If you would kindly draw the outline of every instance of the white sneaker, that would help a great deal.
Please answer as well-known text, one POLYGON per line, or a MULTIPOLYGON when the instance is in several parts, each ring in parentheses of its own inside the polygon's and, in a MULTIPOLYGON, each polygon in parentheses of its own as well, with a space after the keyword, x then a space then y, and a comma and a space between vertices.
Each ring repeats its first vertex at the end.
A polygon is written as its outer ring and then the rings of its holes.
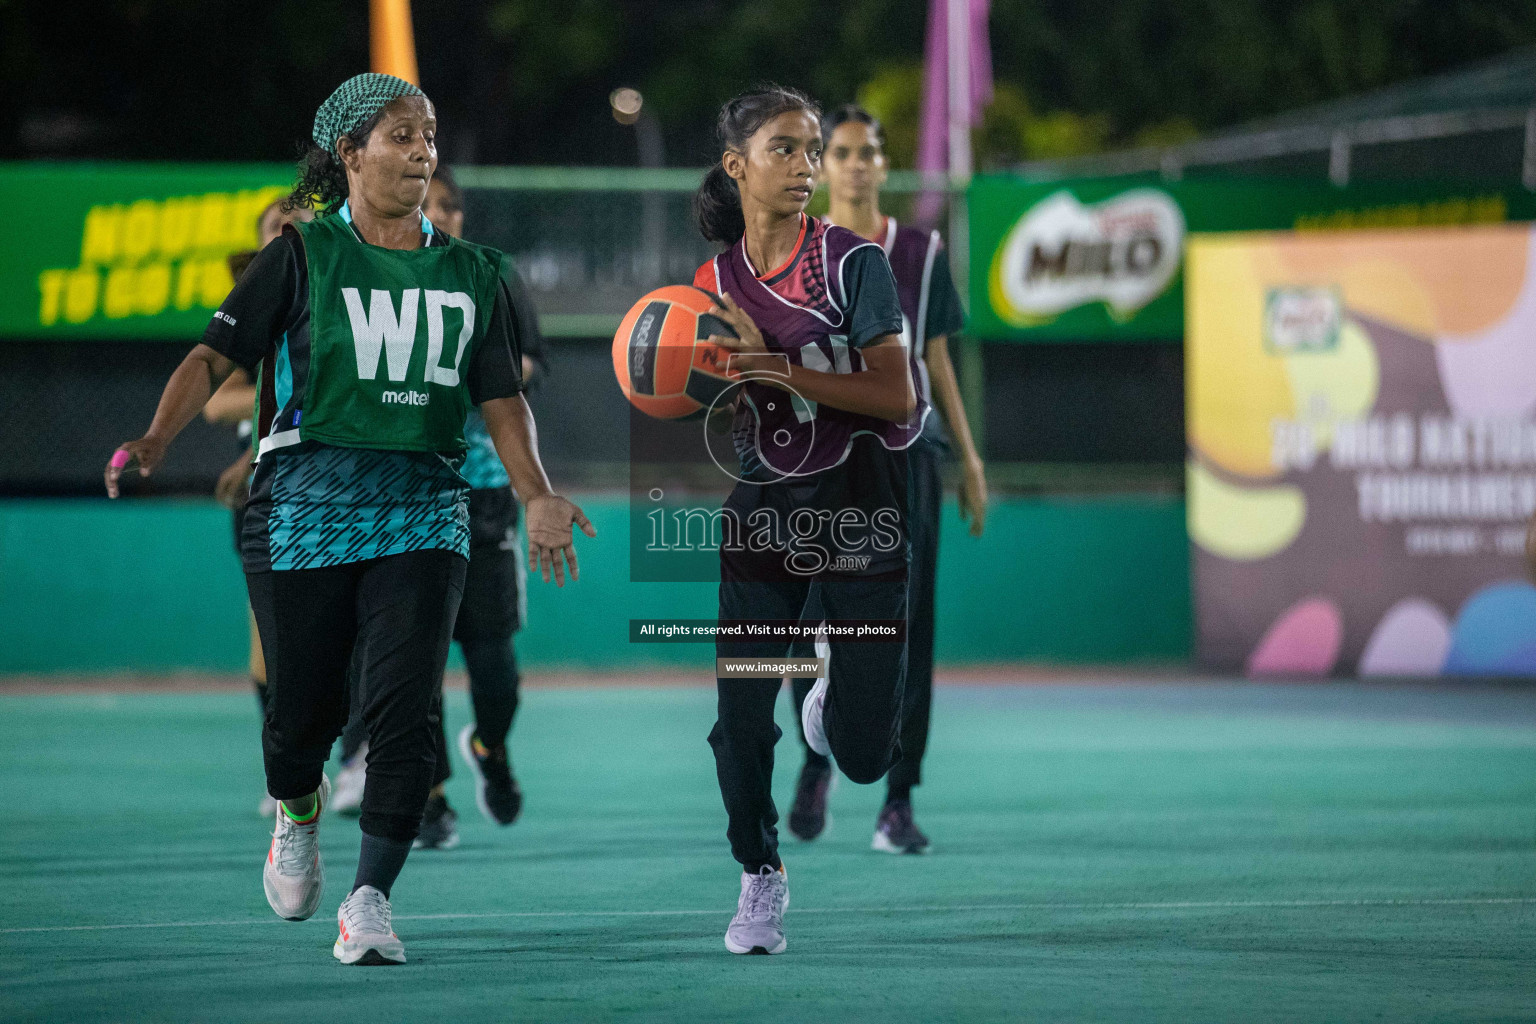
POLYGON ((366 760, 369 746, 364 742, 352 757, 343 763, 335 781, 335 788, 330 804, 331 810, 335 813, 347 816, 357 816, 360 812, 366 781, 366 760))
POLYGON ((403 964, 406 960, 403 944, 392 930, 390 902, 379 889, 365 885, 352 892, 341 905, 338 911, 339 935, 333 947, 333 954, 341 963, 351 965, 376 965, 403 964))
POLYGON ((801 707, 802 725, 807 745, 814 751, 824 757, 831 757, 831 750, 824 726, 824 712, 829 683, 828 675, 819 677, 807 695, 801 707))
POLYGON ((727 949, 734 954, 780 954, 788 947, 783 928, 783 916, 789 902, 787 877, 782 868, 775 870, 765 864, 757 875, 743 872, 737 911, 728 928, 724 940, 727 949))
POLYGON ((313 820, 304 824, 296 823, 280 808, 276 814, 273 837, 263 874, 264 889, 270 906, 281 917, 288 920, 302 921, 313 915, 320 901, 324 882, 324 871, 318 843, 318 822, 327 802, 331 788, 329 779, 323 775, 318 795, 317 812, 313 820))

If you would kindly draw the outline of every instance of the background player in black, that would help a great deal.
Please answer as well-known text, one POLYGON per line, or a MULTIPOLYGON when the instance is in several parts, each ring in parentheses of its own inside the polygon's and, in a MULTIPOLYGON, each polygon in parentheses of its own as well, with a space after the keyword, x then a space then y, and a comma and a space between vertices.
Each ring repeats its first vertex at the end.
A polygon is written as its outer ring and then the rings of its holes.
MULTIPOLYGON (((942 413, 948 436, 938 417, 930 415, 917 442, 909 450, 909 527, 912 547, 908 616, 908 666, 901 740, 902 758, 887 775, 887 798, 877 820, 872 847, 885 853, 926 852, 930 841, 915 823, 910 793, 919 782, 929 731, 934 661, 935 592, 942 489, 941 462, 952 446, 963 470, 959 484, 960 515, 970 520, 970 534, 980 537, 984 529, 987 495, 984 467, 973 440, 948 349, 948 338, 963 327, 964 315, 938 234, 899 224, 882 213, 878 200, 889 169, 879 120, 857 105, 844 105, 822 120, 826 146, 823 161, 830 202, 827 219, 882 245, 890 259, 903 305, 904 342, 913 349, 921 396, 942 413)), ((828 795, 833 775, 829 761, 804 744, 805 758, 789 819, 790 831, 803 840, 815 839, 826 827, 828 795)), ((795 678, 793 690, 797 710, 815 681, 795 678)), ((811 644, 797 644, 793 655, 806 658, 815 654, 811 644)), ((807 618, 822 618, 818 605, 807 612, 807 618)))
MULTIPOLYGON (((234 425, 241 454, 220 474, 215 487, 215 498, 232 512, 235 551, 239 552, 242 514, 249 494, 249 483, 255 456, 252 416, 257 390, 251 375, 238 367, 209 400, 202 413, 209 423, 234 425)), ((313 211, 305 208, 283 209, 281 201, 273 201, 257 217, 258 249, 231 254, 229 264, 233 279, 238 282, 260 249, 277 239, 285 225, 313 220, 313 211)), ((253 613, 249 618, 249 670, 260 709, 264 715, 267 702, 266 669, 253 613)), ((275 813, 277 801, 265 793, 258 804, 258 814, 267 818, 275 813)))
MULTIPOLYGON (((458 734, 456 745, 476 779, 476 804, 487 819, 498 825, 509 825, 519 816, 523 795, 512 773, 506 742, 519 702, 519 674, 512 638, 524 622, 526 573, 518 531, 518 504, 479 413, 472 413, 465 429, 470 448, 460 472, 470 487, 470 561, 454 634, 464 656, 475 720, 458 734)), ((445 784, 451 774, 451 756, 444 726, 439 725, 434 785, 415 844, 418 848, 450 849, 458 844, 457 815, 447 800, 445 784)), ((332 806, 338 813, 355 814, 360 810, 366 767, 366 726, 355 704, 342 740, 343 767, 337 777, 332 806)), ((516 316, 524 386, 530 389, 547 369, 535 308, 516 270, 506 261, 506 279, 516 316)), ((438 231, 462 238, 464 221, 463 196, 449 168, 439 165, 430 183, 423 212, 438 231)))

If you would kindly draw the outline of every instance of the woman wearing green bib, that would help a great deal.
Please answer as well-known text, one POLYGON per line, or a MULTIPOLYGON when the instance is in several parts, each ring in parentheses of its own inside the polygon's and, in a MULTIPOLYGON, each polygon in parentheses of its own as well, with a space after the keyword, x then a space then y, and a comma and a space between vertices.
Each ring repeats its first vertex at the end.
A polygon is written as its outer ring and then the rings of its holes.
POLYGON ((533 419, 521 394, 520 351, 512 299, 501 277, 501 253, 438 233, 420 211, 436 164, 434 106, 415 86, 391 76, 366 73, 346 81, 319 109, 302 179, 287 203, 324 211, 314 222, 289 228, 259 254, 168 384, 147 435, 120 448, 105 471, 108 494, 116 498, 120 473, 132 461, 146 477, 161 462, 169 444, 235 368, 260 369, 256 422, 258 456, 242 532, 242 557, 267 664, 270 694, 262 738, 269 791, 281 804, 263 878, 269 903, 282 918, 304 920, 317 910, 324 880, 316 829, 329 790, 322 767, 348 716, 347 667, 355 646, 361 662, 360 703, 370 747, 361 818, 362 844, 355 883, 341 906, 334 955, 345 963, 403 963, 403 947, 391 928, 390 893, 419 827, 432 779, 441 677, 464 584, 469 538, 466 482, 460 475, 466 414, 477 405, 525 510, 530 559, 548 580, 578 577, 571 525, 596 536, 580 508, 553 492, 537 455, 533 419))

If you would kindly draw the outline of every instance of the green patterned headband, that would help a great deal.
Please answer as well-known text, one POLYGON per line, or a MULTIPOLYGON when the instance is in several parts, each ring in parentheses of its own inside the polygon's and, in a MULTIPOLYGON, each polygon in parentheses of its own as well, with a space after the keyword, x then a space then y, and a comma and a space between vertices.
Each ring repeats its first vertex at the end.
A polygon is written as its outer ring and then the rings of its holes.
POLYGON ((401 96, 425 96, 418 87, 400 78, 388 74, 364 73, 353 77, 342 83, 318 109, 313 126, 313 139, 318 146, 335 156, 337 139, 354 131, 373 117, 389 102, 401 96))

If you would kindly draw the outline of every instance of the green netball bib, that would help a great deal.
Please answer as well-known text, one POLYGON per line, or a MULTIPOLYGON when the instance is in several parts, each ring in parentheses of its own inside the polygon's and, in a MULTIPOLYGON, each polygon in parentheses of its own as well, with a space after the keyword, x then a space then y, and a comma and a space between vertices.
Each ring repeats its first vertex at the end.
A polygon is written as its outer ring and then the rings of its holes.
POLYGON ((466 449, 463 426, 471 405, 467 384, 468 369, 487 332, 500 278, 502 253, 449 237, 448 244, 395 251, 362 242, 339 214, 296 226, 303 236, 310 287, 310 347, 304 407, 298 426, 301 438, 344 447, 461 453, 466 449))

